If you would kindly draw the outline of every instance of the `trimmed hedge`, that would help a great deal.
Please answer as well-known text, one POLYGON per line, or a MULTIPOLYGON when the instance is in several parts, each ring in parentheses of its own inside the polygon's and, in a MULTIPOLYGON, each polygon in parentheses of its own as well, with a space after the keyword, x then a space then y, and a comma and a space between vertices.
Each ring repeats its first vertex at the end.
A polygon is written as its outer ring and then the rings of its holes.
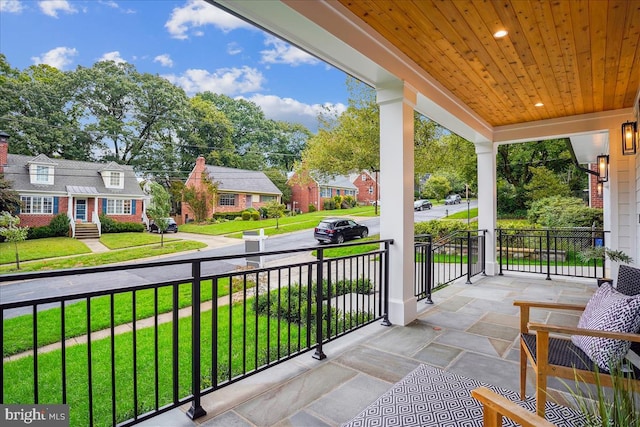
POLYGON ((36 227, 32 227, 28 229, 27 239, 31 240, 36 239, 52 237, 65 237, 69 236, 69 230, 70 221, 66 214, 60 213, 53 217, 48 226, 36 227))
POLYGON ((101 229, 101 233, 112 233, 135 232, 144 232, 145 228, 144 224, 140 223, 124 222, 120 222, 116 221, 105 215, 100 215, 101 229))

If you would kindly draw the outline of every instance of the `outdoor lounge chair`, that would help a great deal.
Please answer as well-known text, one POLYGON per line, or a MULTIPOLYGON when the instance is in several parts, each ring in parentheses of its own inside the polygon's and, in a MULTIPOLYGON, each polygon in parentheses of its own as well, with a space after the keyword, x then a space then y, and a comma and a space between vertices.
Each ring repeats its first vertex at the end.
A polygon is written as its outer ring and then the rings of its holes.
MULTIPOLYGON (((640 294, 639 276, 640 270, 627 266, 621 266, 615 292, 611 291, 612 287, 610 283, 603 284, 589 302, 587 312, 584 305, 542 302, 515 301, 513 305, 520 306, 520 365, 521 399, 525 400, 527 367, 527 361, 530 362, 536 375, 536 413, 544 418, 548 376, 591 383, 599 382, 603 386, 612 387, 612 378, 609 371, 599 356, 594 360, 568 337, 557 337, 557 334, 572 336, 576 339, 598 340, 602 338, 620 340, 615 343, 628 342, 640 344, 640 335, 638 330, 640 318, 640 310, 636 309, 640 298, 633 298, 633 303, 627 306, 633 306, 635 311, 622 315, 619 307, 612 306, 611 313, 597 319, 598 326, 587 329, 529 322, 531 308, 570 310, 584 311, 580 323, 593 312, 593 307, 601 301, 630 300, 624 297, 635 290, 635 295, 640 294), (612 332, 606 323, 616 323, 616 329, 621 322, 625 325, 621 328, 626 332, 612 332)), ((636 390, 640 390, 640 369, 636 366, 630 365, 633 371, 625 374, 632 377, 631 384, 636 390)), ((609 346, 600 344, 593 348, 603 349, 609 346)))

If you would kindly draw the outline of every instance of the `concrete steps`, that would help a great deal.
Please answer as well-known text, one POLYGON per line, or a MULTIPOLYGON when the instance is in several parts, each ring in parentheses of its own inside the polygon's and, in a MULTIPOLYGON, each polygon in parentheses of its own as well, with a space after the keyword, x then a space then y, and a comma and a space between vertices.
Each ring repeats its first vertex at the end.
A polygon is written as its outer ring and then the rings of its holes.
POLYGON ((98 228, 96 224, 92 223, 80 223, 75 225, 75 239, 97 239, 100 237, 98 228))

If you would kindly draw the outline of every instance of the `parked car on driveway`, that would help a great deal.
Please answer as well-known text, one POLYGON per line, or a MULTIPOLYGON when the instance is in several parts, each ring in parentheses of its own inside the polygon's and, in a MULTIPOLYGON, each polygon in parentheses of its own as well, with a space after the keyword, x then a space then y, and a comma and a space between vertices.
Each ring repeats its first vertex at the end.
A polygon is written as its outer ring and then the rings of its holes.
MULTIPOLYGON (((178 231, 178 226, 177 224, 173 218, 168 218, 168 224, 167 228, 164 232, 172 232, 177 233, 178 231)), ((149 226, 149 231, 152 232, 159 232, 159 229, 157 224, 155 224, 153 220, 151 220, 149 226)))
POLYGON ((450 205, 457 204, 461 203, 461 197, 457 194, 453 194, 448 196, 447 196, 445 200, 445 205, 450 205))
POLYGON ((419 199, 421 200, 416 200, 414 203, 414 210, 422 211, 426 209, 430 209, 432 208, 432 204, 429 200, 423 199, 419 199))
POLYGON ((340 244, 347 240, 352 239, 357 237, 364 238, 368 236, 368 227, 357 223, 351 219, 339 218, 328 218, 323 220, 322 220, 314 230, 314 238, 318 240, 321 243, 327 242, 340 244))

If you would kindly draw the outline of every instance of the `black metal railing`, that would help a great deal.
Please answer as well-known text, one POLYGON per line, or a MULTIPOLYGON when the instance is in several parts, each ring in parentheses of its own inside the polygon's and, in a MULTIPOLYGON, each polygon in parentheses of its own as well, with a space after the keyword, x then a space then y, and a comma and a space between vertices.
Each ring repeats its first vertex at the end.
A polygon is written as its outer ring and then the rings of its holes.
MULTIPOLYGON (((329 258, 326 252, 335 246, 264 252, 252 256, 296 256, 316 249, 317 255, 283 265, 253 269, 236 266, 247 254, 175 261, 161 261, 129 265, 6 275, 0 277, 0 282, 18 281, 26 287, 37 288, 41 285, 84 283, 97 290, 28 300, 2 301, 0 335, 3 351, 1 404, 60 403, 69 405, 71 426, 132 425, 189 402, 188 415, 194 419, 205 414, 200 402, 203 395, 226 386, 305 352, 313 351, 313 358, 324 359, 323 344, 380 319, 388 326, 389 240, 380 240, 380 249, 361 254, 329 258)), ((358 246, 364 243, 353 243, 341 246, 358 246)))
POLYGON ((605 273, 604 259, 585 262, 580 260, 578 254, 582 251, 591 247, 605 245, 605 237, 607 232, 601 229, 583 228, 570 228, 566 229, 496 229, 496 245, 498 262, 500 267, 500 276, 504 270, 544 274, 549 281, 552 275, 580 277, 604 277, 605 273))
POLYGON ((485 242, 486 230, 475 230, 471 231, 457 231, 434 242, 429 235, 415 235, 414 249, 415 253, 415 295, 418 300, 424 300, 428 303, 432 303, 431 296, 433 291, 458 279, 466 276, 467 283, 471 283, 471 277, 485 272, 485 242))

